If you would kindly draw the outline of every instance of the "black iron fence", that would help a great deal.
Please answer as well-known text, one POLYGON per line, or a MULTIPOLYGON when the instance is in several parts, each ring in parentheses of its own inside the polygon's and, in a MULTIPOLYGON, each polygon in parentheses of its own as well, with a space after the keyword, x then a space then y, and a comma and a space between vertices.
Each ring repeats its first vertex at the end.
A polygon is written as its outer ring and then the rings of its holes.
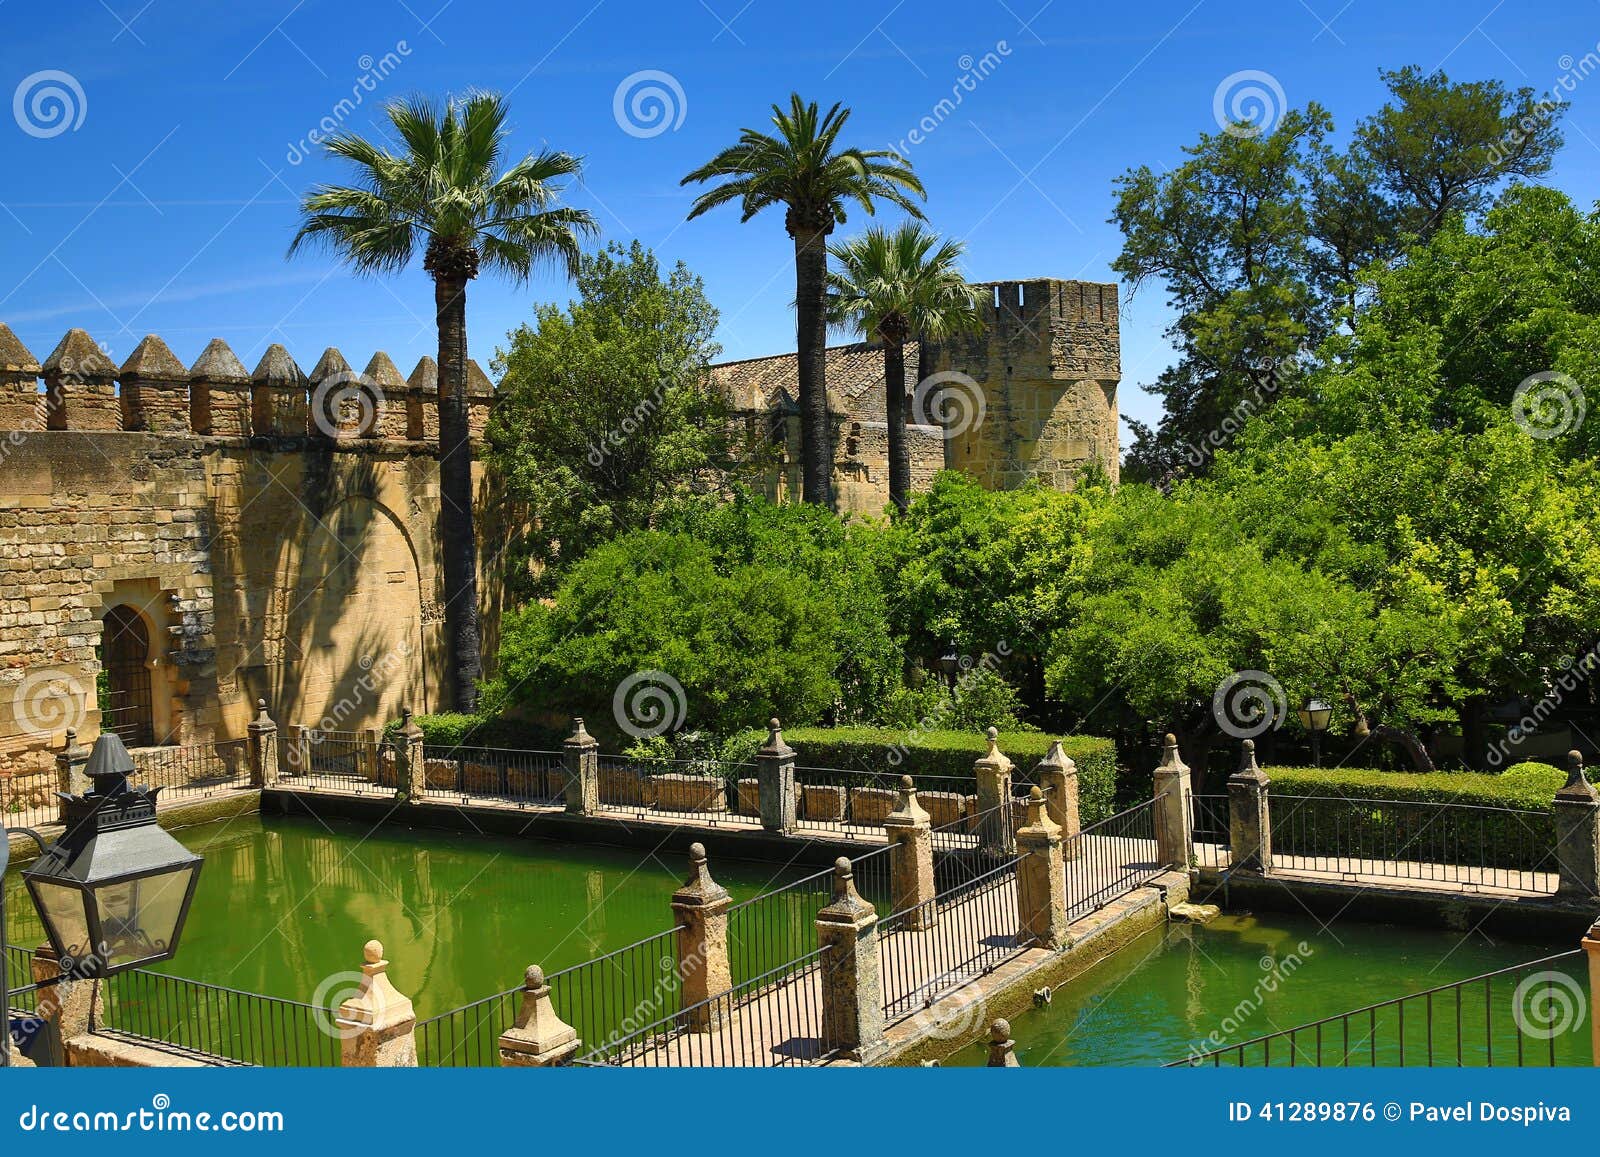
POLYGON ((1063 842, 1067 882, 1068 920, 1075 920, 1106 906, 1165 871, 1159 859, 1155 837, 1155 799, 1136 805, 1080 831, 1063 842))
POLYGON ((226 790, 250 786, 250 774, 248 741, 242 739, 204 744, 138 749, 129 752, 136 768, 129 781, 136 787, 160 787, 167 801, 215 794, 226 790))
POLYGON ((398 786, 399 755, 395 742, 375 730, 347 731, 291 727, 280 738, 280 776, 295 787, 362 794, 392 794, 398 786))
POLYGON ((727 825, 737 817, 760 815, 754 765, 711 760, 639 759, 623 756, 602 755, 598 757, 598 800, 600 812, 646 818, 682 819, 713 827, 727 825))
POLYGON ((423 771, 416 779, 422 798, 438 800, 458 799, 462 803, 485 800, 522 807, 562 805, 565 800, 566 773, 563 752, 482 747, 423 747, 423 771))
POLYGON ((1503 1067, 1590 1066, 1593 1062, 1587 1014, 1590 1001, 1583 950, 1574 950, 1374 1004, 1225 1047, 1196 1052, 1166 1067, 1263 1067, 1386 1067, 1409 1066, 1503 1067))
POLYGON ((1221 868, 1230 861, 1230 803, 1228 795, 1211 795, 1193 794, 1191 798, 1191 838, 1194 861, 1200 867, 1221 868))
POLYGON ((1429 881, 1467 888, 1492 887, 1539 893, 1555 891, 1557 866, 1553 815, 1549 811, 1492 807, 1454 803, 1271 794, 1270 798, 1271 834, 1275 866, 1336 873, 1349 878, 1395 878, 1429 881))

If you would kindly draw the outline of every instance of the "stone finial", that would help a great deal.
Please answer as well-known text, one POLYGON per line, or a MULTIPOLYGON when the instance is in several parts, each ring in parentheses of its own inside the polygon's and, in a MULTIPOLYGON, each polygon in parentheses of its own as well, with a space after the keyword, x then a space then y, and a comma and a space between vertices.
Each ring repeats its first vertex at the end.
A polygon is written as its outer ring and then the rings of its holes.
POLYGON ((119 375, 124 381, 133 380, 174 383, 186 382, 191 374, 159 336, 151 334, 145 336, 138 344, 120 369, 119 375))
POLYGON ((492 381, 476 360, 468 358, 466 369, 466 381, 467 393, 469 397, 494 397, 497 392, 492 381))
POLYGON ((1023 827, 1027 829, 1059 829, 1059 825, 1054 823, 1045 811, 1045 797, 1039 786, 1032 786, 1026 798, 1026 818, 1023 827))
POLYGON ((553 1007, 550 988, 542 968, 532 964, 526 969, 520 1007, 512 1025, 498 1040, 503 1059, 514 1065, 533 1066, 548 1066, 564 1063, 578 1050, 579 1042, 576 1030, 561 1019, 553 1007))
POLYGON ((274 343, 268 347, 252 374, 252 381, 260 385, 293 387, 306 385, 307 378, 282 344, 274 343))
POLYGON ((760 754, 773 757, 785 757, 792 756, 794 752, 784 739, 782 734, 780 721, 776 716, 769 720, 769 735, 766 743, 760 750, 760 754))
POLYGON ((690 906, 703 907, 728 902, 731 898, 727 890, 713 879, 709 871, 707 853, 703 844, 695 842, 689 848, 690 873, 684 884, 673 894, 671 902, 674 907, 690 906))
POLYGON ((1005 769, 1009 769, 1013 767, 1012 761, 1001 752, 998 747, 999 732, 996 727, 990 726, 985 732, 987 747, 986 753, 982 756, 978 762, 1005 769))
POLYGON ((1075 762, 1065 753, 1062 743, 1058 740, 1054 740, 1046 754, 1036 766, 1036 770, 1054 771, 1071 773, 1076 771, 1075 762))
POLYGON ((1561 800, 1591 802, 1600 801, 1600 795, 1586 777, 1582 753, 1574 749, 1569 752, 1567 757, 1568 775, 1567 781, 1556 793, 1556 799, 1561 800))
POLYGON ((0 323, 0 373, 25 377, 38 375, 41 368, 36 358, 5 324, 0 323))
POLYGON ((382 943, 374 939, 364 944, 360 986, 356 994, 342 1003, 337 1012, 338 1020, 348 1025, 381 1030, 415 1017, 412 1001, 396 990, 386 974, 390 963, 384 958, 382 943))
POLYGON ((900 778, 898 806, 883 820, 885 827, 904 827, 930 823, 929 813, 918 802, 914 779, 909 775, 904 775, 900 778))
POLYGON ((846 857, 839 857, 835 863, 832 901, 817 914, 818 923, 859 924, 867 919, 876 917, 876 908, 859 895, 854 882, 852 862, 846 857))
POLYGON ((250 373, 223 339, 214 337, 206 346, 189 370, 190 380, 210 383, 243 385, 251 380, 250 373))
POLYGON ((362 375, 386 394, 403 392, 407 387, 407 382, 386 352, 380 351, 374 353, 362 375))
POLYGON ((988 1056, 987 1067, 1021 1067, 1015 1055, 1015 1041, 1011 1037, 1011 1027, 1008 1021, 1002 1018, 994 1021, 991 1026, 988 1047, 988 1056))
MULTIPOLYGON (((1176 737, 1173 733, 1167 733, 1164 738, 1161 758, 1157 768, 1158 772, 1162 771, 1187 773, 1189 769, 1181 758, 1176 737)), ((1253 741, 1246 741, 1251 743, 1253 748, 1253 741)))
POLYGON ((565 741, 565 746, 580 747, 597 746, 597 742, 586 730, 583 717, 574 716, 573 721, 573 732, 565 741))
POLYGON ((432 357, 422 356, 407 379, 407 385, 411 390, 434 395, 438 392, 438 366, 432 357))
POLYGON ((111 381, 118 376, 118 367, 105 354, 84 329, 74 328, 68 331, 42 365, 41 372, 46 379, 67 376, 86 381, 111 381))
POLYGON ((401 724, 398 733, 410 741, 423 736, 422 730, 415 721, 412 709, 408 706, 403 706, 401 710, 401 724))
POLYGON ((309 376, 309 381, 314 385, 319 384, 331 378, 353 376, 353 372, 349 364, 337 348, 330 346, 325 349, 309 376))
POLYGON ((249 726, 250 730, 257 731, 264 729, 276 730, 276 724, 269 716, 266 700, 258 697, 257 704, 257 716, 249 726))
POLYGON ((1242 741, 1239 765, 1237 770, 1231 778, 1248 781, 1267 782, 1267 777, 1257 764, 1255 752, 1256 748, 1254 740, 1248 738, 1242 741))

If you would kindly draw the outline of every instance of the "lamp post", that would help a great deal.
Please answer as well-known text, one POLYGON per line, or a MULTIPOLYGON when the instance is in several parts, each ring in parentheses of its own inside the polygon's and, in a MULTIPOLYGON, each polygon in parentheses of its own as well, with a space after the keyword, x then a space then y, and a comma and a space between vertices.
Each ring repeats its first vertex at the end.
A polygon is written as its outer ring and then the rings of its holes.
MULTIPOLYGON (((65 832, 57 843, 47 845, 30 829, 12 829, 33 837, 42 854, 21 873, 65 978, 99 979, 128 969, 168 959, 175 955, 203 861, 156 824, 156 799, 160 788, 130 787, 127 776, 136 768, 119 736, 106 731, 95 741, 85 770, 95 786, 85 796, 65 797, 65 832)), ((0 951, 0 1010, 7 1020, 0 1044, 0 1066, 10 1065, 10 990, 4 951, 0 951)), ((0 942, 4 939, 5 893, 0 886, 0 942)), ((9 840, 0 849, 0 879, 9 860, 9 840)))
POLYGON ((960 669, 960 654, 959 647, 955 640, 951 640, 946 645, 938 660, 939 667, 945 676, 951 689, 955 686, 957 673, 960 669))
POLYGON ((1313 697, 1297 711, 1301 724, 1309 734, 1311 739, 1314 766, 1320 768, 1321 762, 1321 736, 1329 728, 1332 712, 1332 706, 1321 699, 1313 697))

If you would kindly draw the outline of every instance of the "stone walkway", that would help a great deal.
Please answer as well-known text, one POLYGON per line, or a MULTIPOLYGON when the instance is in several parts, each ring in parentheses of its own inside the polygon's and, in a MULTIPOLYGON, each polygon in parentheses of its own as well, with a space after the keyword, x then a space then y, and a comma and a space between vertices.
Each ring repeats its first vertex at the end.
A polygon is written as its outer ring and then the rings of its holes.
MULTIPOLYGON (((1303 856, 1274 854, 1269 876, 1309 881, 1327 881, 1437 893, 1501 896, 1508 898, 1549 897, 1555 893, 1559 882, 1557 873, 1500 868, 1487 868, 1419 861, 1396 861, 1330 856, 1303 856)), ((1225 872, 1232 860, 1226 845, 1195 844, 1197 859, 1203 867, 1225 872)))

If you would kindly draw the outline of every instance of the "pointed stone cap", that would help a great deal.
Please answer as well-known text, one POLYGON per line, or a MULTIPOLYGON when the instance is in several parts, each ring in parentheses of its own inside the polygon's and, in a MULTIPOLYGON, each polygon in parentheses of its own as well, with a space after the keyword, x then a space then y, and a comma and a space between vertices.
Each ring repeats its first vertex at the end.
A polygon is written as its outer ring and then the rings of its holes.
POLYGON ((1015 1041, 1011 1037, 1011 1026, 1006 1019, 996 1019, 991 1026, 988 1046, 989 1054, 986 1067, 1021 1067, 1014 1053, 1015 1041))
POLYGON ((353 377, 353 371, 349 364, 338 349, 330 346, 322 354, 309 376, 309 381, 314 385, 319 384, 331 378, 342 376, 346 378, 353 377))
POLYGON ((475 360, 469 358, 466 367, 466 379, 467 393, 469 397, 494 397, 496 393, 495 386, 487 374, 475 360))
POLYGON ((816 919, 819 924, 851 925, 859 929, 874 923, 877 918, 875 907, 859 895, 853 881, 853 867, 848 857, 839 857, 835 864, 833 892, 831 902, 818 912, 816 919))
POLYGON ((1011 760, 998 750, 998 729, 992 726, 986 730, 985 735, 987 742, 987 751, 984 756, 979 759, 977 763, 999 768, 1003 770, 1009 770, 1014 766, 1011 760))
POLYGON ((412 710, 407 705, 401 708, 401 725, 398 733, 410 739, 423 735, 422 729, 415 723, 412 710))
POLYGON ((194 364, 190 367, 189 376, 191 380, 217 384, 245 384, 251 380, 250 373, 223 339, 215 338, 210 341, 194 364))
POLYGON ((306 375, 300 369, 283 345, 275 343, 267 348, 252 375, 252 381, 257 384, 277 387, 304 386, 307 381, 306 375))
POLYGON ((929 813, 918 803, 914 780, 910 775, 904 775, 900 778, 898 807, 882 820, 885 827, 908 827, 927 826, 930 822, 929 813))
POLYGON ((104 353, 84 329, 74 328, 68 331, 42 365, 42 376, 49 378, 68 376, 89 381, 111 381, 118 376, 118 368, 104 353))
POLYGON ((513 1024, 499 1039, 499 1047, 503 1050, 549 1060, 553 1055, 576 1051, 578 1040, 577 1031, 560 1019, 553 1007, 551 991, 541 967, 531 964, 526 970, 520 1007, 513 1024))
POLYGON ((583 717, 573 717, 573 731, 564 742, 564 747, 587 748, 597 747, 598 743, 586 730, 583 717))
POLYGON ((431 356, 422 356, 407 379, 407 384, 411 390, 431 394, 438 394, 438 365, 431 356))
POLYGON ((258 713, 257 718, 248 725, 248 730, 257 733, 269 730, 276 731, 276 725, 269 715, 264 697, 257 700, 258 713))
POLYGON ((383 956, 383 947, 378 940, 370 940, 364 947, 364 961, 358 993, 341 1003, 336 1017, 342 1028, 386 1029, 416 1018, 412 1002, 395 990, 387 975, 389 963, 383 956))
POLYGON ((1190 769, 1181 759, 1176 738, 1173 733, 1167 733, 1164 738, 1161 758, 1155 771, 1158 776, 1163 775, 1187 774, 1190 769))
POLYGON ((37 360, 8 327, 0 322, 0 374, 26 376, 37 376, 41 370, 37 360))
POLYGON ((709 872, 706 850, 703 844, 696 842, 689 848, 690 874, 684 884, 672 895, 671 904, 673 908, 689 908, 702 909, 724 907, 731 903, 731 897, 726 889, 714 881, 709 872))
POLYGON ((1035 767, 1035 774, 1041 771, 1061 773, 1071 775, 1076 774, 1077 769, 1073 760, 1065 754, 1062 743, 1058 739, 1051 744, 1046 754, 1035 767))
POLYGON ((121 368, 119 375, 123 380, 143 380, 157 382, 188 382, 189 371, 159 336, 150 333, 140 341, 121 368))
POLYGON ((1264 785, 1270 782, 1268 778, 1258 765, 1256 761, 1254 740, 1248 738, 1242 741, 1239 768, 1230 778, 1230 782, 1236 781, 1264 785))
POLYGON ((1586 777, 1582 755, 1579 751, 1573 750, 1568 753, 1568 780, 1555 794, 1555 798, 1559 801, 1591 803, 1600 802, 1600 795, 1586 777))
POLYGON ((759 755, 771 758, 789 758, 794 756, 795 752, 786 742, 782 736, 780 720, 776 717, 769 719, 769 736, 767 742, 759 751, 759 755))
POLYGON ((399 393, 404 391, 408 384, 386 352, 378 351, 371 358, 364 371, 364 376, 385 393, 399 393))

